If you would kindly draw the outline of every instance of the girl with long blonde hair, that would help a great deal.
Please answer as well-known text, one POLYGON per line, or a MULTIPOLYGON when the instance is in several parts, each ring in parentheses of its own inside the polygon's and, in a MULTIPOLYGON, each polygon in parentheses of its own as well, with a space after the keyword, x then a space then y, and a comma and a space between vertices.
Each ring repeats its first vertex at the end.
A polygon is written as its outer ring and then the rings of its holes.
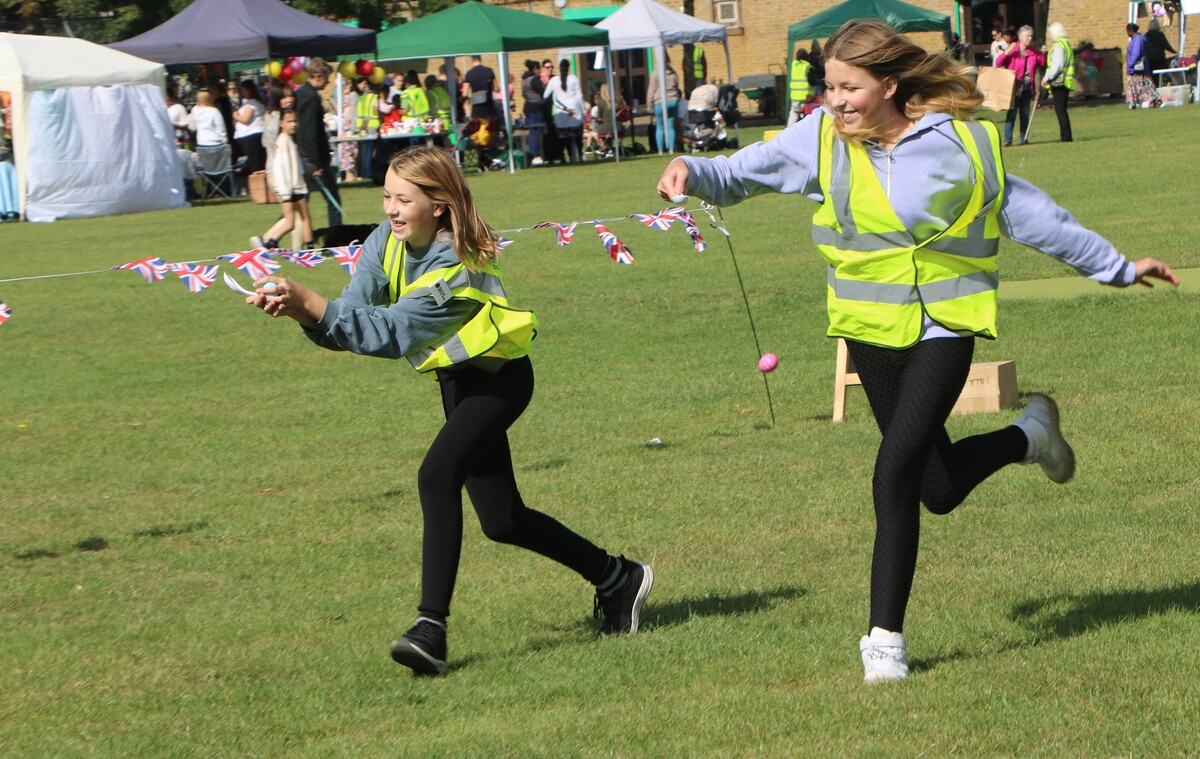
POLYGON ((573 570, 595 586, 595 614, 603 613, 602 634, 637 632, 640 611, 654 581, 651 566, 609 554, 554 519, 525 506, 515 480, 507 430, 521 416, 532 396, 534 380, 528 353, 537 325, 531 313, 509 307, 497 261, 500 252, 495 233, 480 216, 462 172, 445 150, 422 146, 401 151, 391 162, 383 186, 384 221, 365 241, 355 273, 339 299, 330 301, 296 282, 274 275, 261 278, 247 301, 272 316, 290 316, 319 347, 408 361, 419 371, 433 373, 438 380, 446 422, 432 443, 418 473, 417 483, 424 524, 420 602, 416 623, 392 645, 392 659, 423 675, 447 672, 446 628, 459 562, 462 534, 462 491, 465 486, 485 534, 493 540, 535 551, 573 570))
POLYGON ((971 110, 982 101, 966 68, 938 53, 925 52, 882 22, 857 20, 846 23, 826 44, 826 94, 823 108, 767 142, 752 145, 729 157, 675 159, 658 182, 659 195, 671 200, 689 194, 722 206, 770 191, 801 194, 816 201, 812 237, 827 265, 828 335, 845 339, 883 438, 876 457, 871 488, 876 524, 871 577, 869 632, 858 641, 866 683, 902 679, 908 676, 907 645, 902 631, 916 566, 921 503, 933 514, 951 513, 980 482, 1011 463, 1038 463, 1051 481, 1064 484, 1074 473, 1074 453, 1061 432, 1057 403, 1045 394, 1029 393, 1024 411, 1012 425, 952 442, 944 425, 969 375, 976 337, 996 337, 997 251, 1001 234, 1056 258, 1092 279, 1117 287, 1157 279, 1179 285, 1170 267, 1150 257, 1131 262, 1100 236, 1085 228, 1041 190, 1004 171, 996 127, 972 119, 971 110))

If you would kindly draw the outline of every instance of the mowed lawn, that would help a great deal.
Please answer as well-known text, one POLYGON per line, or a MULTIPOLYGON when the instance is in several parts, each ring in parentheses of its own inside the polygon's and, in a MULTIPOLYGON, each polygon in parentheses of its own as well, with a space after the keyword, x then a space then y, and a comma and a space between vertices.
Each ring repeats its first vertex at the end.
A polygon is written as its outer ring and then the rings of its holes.
MULTIPOLYGON (((1053 393, 1080 461, 1075 480, 1055 487, 1034 467, 1013 467, 993 477, 950 517, 924 517, 921 555, 906 630, 914 676, 899 685, 864 687, 856 640, 866 629, 873 518, 869 486, 878 433, 860 388, 851 389, 845 423, 831 424, 834 343, 825 338, 824 267, 809 241, 809 201, 771 195, 723 210, 764 351, 778 353, 772 426, 747 317, 725 239, 698 213, 710 247, 698 254, 681 228, 662 233, 625 220, 608 225, 635 253, 634 266, 614 265, 587 223, 568 247, 556 247, 552 230, 517 233, 503 262, 512 300, 539 313, 535 401, 510 434, 524 498, 610 550, 653 563, 657 578, 638 636, 597 641, 589 586, 564 568, 482 537, 467 505, 462 566, 450 626, 451 674, 419 680, 389 660, 388 645, 416 616, 421 520, 414 475, 441 418, 435 383, 398 363, 318 350, 291 322, 266 318, 220 284, 193 296, 174 278, 151 285, 130 271, 0 284, 14 315, 0 330, 0 756, 676 757, 813 756, 1195 756, 1200 695, 1193 654, 1200 625, 1196 503, 1200 488, 1196 279, 1178 290, 1092 288, 1002 299, 999 341, 978 341, 977 360, 1015 359, 1021 392, 1053 393)), ((1136 112, 1109 105, 1072 108, 1076 143, 1059 146, 1052 110, 1037 112, 1031 146, 1004 151, 1008 169, 1038 185, 1133 258, 1153 254, 1180 268, 1200 268, 1200 220, 1192 210, 1200 108, 1136 112)), ((240 251, 274 219, 275 209, 228 201, 177 211, 53 224, 0 224, 0 279, 102 269, 154 254, 176 262, 240 251)), ((653 188, 666 157, 470 177, 484 216, 500 230, 661 210, 653 188)), ((1006 281, 1049 280, 1071 272, 1053 260, 1005 241, 1000 257, 1006 281)), ((347 278, 333 262, 306 271, 286 263, 281 272, 334 296, 347 278)), ((379 221, 380 190, 352 185, 343 194, 350 222, 379 221)), ((954 438, 1010 424, 1016 411, 951 418, 954 438)))

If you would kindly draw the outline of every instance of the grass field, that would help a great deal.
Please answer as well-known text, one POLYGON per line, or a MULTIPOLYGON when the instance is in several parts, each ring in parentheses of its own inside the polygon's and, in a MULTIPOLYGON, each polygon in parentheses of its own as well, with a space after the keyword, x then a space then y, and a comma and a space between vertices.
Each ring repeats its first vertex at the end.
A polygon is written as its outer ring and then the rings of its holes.
MULTIPOLYGON (((1200 695, 1192 648, 1197 642, 1196 495, 1200 488, 1196 287, 1035 293, 1002 300, 999 341, 979 343, 976 360, 1016 359, 1021 392, 1054 393, 1080 461, 1075 480, 1055 487, 1034 467, 1001 471, 948 518, 928 517, 906 631, 914 675, 896 686, 864 687, 856 642, 865 631, 873 518, 868 483, 878 434, 859 388, 852 389, 845 424, 831 424, 834 344, 825 338, 823 266, 809 242, 810 204, 794 197, 765 197, 724 211, 764 348, 782 359, 770 380, 777 422, 770 421, 744 307, 724 241, 705 225, 710 250, 697 255, 682 230, 660 233, 626 221, 610 225, 638 257, 635 266, 613 265, 587 225, 565 249, 546 230, 517 235, 504 261, 512 299, 539 312, 535 402, 510 433, 524 498, 611 550, 653 563, 658 580, 636 637, 596 641, 587 584, 536 556, 486 541, 469 515, 451 628, 451 675, 418 680, 389 660, 388 645, 414 618, 421 534, 414 473, 440 421, 435 386, 400 363, 320 351, 291 324, 265 318, 220 285, 194 296, 175 280, 148 285, 131 271, 0 284, 0 296, 15 312, 0 332, 0 756, 622 756, 1195 756, 1200 695)), ((1036 116, 1031 146, 1005 151, 1009 170, 1037 184, 1132 257, 1155 255, 1180 268, 1200 268, 1200 219, 1190 211, 1198 109, 1133 112, 1109 106, 1073 108, 1076 143, 1059 146, 1052 111, 1036 116)), ((273 209, 236 202, 116 218, 0 226, 0 279, 105 268, 156 253, 170 262, 235 252, 273 219, 273 209)), ((659 210, 653 188, 666 159, 649 158, 470 178, 486 217, 500 229, 659 210)), ((1006 281, 1047 280, 1071 273, 1055 261, 1005 241, 1000 258, 1006 281)), ((380 219, 378 189, 349 186, 342 195, 352 222, 380 219)), ((332 296, 346 279, 330 262, 311 270, 280 270, 332 296)), ((951 418, 952 437, 990 430, 1015 418, 1010 412, 951 418)))

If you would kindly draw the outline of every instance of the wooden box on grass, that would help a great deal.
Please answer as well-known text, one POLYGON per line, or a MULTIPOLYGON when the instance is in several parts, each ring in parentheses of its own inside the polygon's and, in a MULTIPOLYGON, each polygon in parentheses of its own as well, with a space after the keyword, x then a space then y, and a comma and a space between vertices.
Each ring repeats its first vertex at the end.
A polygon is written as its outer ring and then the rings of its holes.
MULTIPOLYGON (((973 363, 961 394, 952 410, 953 414, 963 414, 1019 408, 1019 399, 1015 361, 1002 361, 973 363)), ((835 374, 835 391, 832 421, 839 422, 844 421, 845 409, 846 387, 862 384, 852 363, 844 340, 839 338, 835 374)))

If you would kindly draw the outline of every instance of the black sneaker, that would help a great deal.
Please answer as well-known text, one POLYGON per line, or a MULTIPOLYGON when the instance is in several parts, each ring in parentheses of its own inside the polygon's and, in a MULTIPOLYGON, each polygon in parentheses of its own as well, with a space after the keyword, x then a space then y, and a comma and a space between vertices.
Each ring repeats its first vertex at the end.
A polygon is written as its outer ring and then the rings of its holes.
POLYGON ((609 594, 596 593, 594 603, 594 617, 600 619, 603 612, 603 619, 600 635, 627 633, 636 633, 638 629, 640 611, 653 585, 653 572, 650 565, 628 560, 622 555, 619 559, 622 565, 622 577, 615 589, 609 594))
POLYGON ((445 628, 429 620, 420 619, 406 633, 392 644, 391 655, 396 662, 408 667, 416 673, 430 675, 443 674, 448 671, 446 632, 445 628))

